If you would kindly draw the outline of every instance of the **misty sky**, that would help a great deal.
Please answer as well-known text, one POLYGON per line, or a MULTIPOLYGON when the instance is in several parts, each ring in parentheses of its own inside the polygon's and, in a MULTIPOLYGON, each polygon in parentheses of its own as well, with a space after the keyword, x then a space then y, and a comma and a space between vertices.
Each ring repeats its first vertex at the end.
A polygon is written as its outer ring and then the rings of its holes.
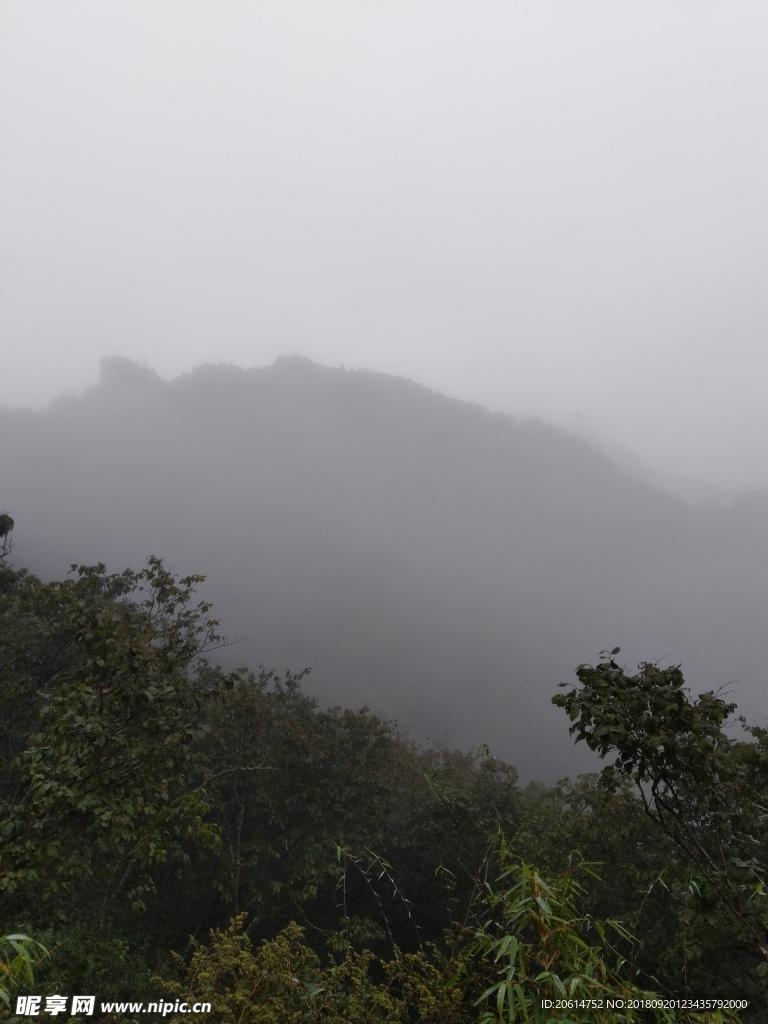
POLYGON ((300 352, 322 362, 401 373, 447 393, 520 414, 536 414, 564 423, 577 413, 658 468, 688 473, 729 486, 768 484, 768 5, 744 2, 490 2, 223 0, 0 1, 0 404, 41 406, 59 392, 95 382, 101 356, 119 354, 146 361, 168 378, 208 360, 261 366, 282 353, 300 352))

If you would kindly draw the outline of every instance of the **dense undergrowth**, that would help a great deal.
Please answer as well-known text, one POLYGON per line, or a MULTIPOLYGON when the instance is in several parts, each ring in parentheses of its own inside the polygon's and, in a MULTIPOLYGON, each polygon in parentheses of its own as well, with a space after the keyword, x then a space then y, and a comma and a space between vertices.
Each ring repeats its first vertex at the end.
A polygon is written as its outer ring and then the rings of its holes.
POLYGON ((153 558, 143 571, 108 575, 103 566, 80 567, 66 580, 43 584, 28 573, 0 563, 0 934, 31 935, 47 952, 20 939, 0 944, 0 1015, 12 1016, 17 995, 90 992, 108 1001, 210 1001, 209 1021, 263 1024, 312 1021, 453 1022, 512 1020, 766 1020, 766 736, 758 729, 738 742, 722 730, 733 708, 712 694, 692 701, 678 670, 646 666, 631 677, 607 653, 596 667, 579 668, 580 687, 555 699, 569 712, 581 739, 618 761, 604 773, 558 784, 520 786, 515 770, 484 749, 471 753, 413 744, 397 725, 363 710, 322 709, 301 690, 301 676, 223 672, 209 660, 222 640, 205 604, 194 604, 195 577, 178 580, 153 558), (662 1007, 632 1010, 631 999, 744 998, 749 1008, 723 1015, 662 1007))

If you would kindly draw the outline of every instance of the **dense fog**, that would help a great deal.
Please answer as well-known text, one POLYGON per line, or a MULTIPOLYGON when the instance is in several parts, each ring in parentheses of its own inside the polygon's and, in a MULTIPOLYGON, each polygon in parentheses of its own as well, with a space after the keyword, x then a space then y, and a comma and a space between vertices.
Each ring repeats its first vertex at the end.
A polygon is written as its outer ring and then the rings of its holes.
POLYGON ((234 645, 216 653, 224 664, 312 671, 306 685, 326 705, 367 706, 398 719, 418 739, 431 738, 467 749, 486 743, 523 773, 550 782, 595 764, 569 737, 566 718, 549 704, 559 681, 573 682, 575 666, 618 644, 630 668, 642 659, 681 662, 695 693, 726 684, 744 712, 763 722, 767 647, 768 494, 745 495, 730 506, 687 503, 626 475, 593 446, 539 420, 519 420, 441 395, 400 377, 323 367, 294 356, 259 371, 209 365, 169 382, 127 360, 105 360, 101 383, 81 396, 62 397, 44 411, 1 411, 0 479, 17 522, 14 560, 49 578, 63 576, 71 562, 104 562, 114 571, 140 566, 148 554, 159 554, 180 573, 205 573, 204 590, 234 645))
POLYGON ((628 6, 482 3, 115 3, 8 3, 0 11, 0 295, 3 359, 0 377, 0 501, 17 520, 15 560, 50 578, 74 562, 103 561, 116 570, 156 553, 184 572, 201 572, 228 634, 245 638, 220 657, 280 668, 313 666, 310 687, 325 702, 367 703, 415 731, 467 747, 486 741, 527 774, 549 779, 592 763, 572 751, 565 724, 547 703, 554 687, 603 648, 621 644, 629 664, 643 658, 683 662, 695 688, 729 683, 746 711, 762 721, 765 665, 768 311, 766 304, 766 8, 684 2, 628 6))
POLYGON ((8 0, 0 12, 0 299, 3 345, 0 404, 40 406, 60 393, 96 382, 100 357, 116 354, 145 361, 167 379, 212 360, 259 367, 294 351, 320 362, 399 373, 445 393, 517 415, 537 415, 565 426, 581 416, 602 441, 625 445, 654 470, 733 489, 768 486, 766 378, 766 216, 768 67, 765 5, 704 3, 578 4, 310 2, 55 2, 8 0))

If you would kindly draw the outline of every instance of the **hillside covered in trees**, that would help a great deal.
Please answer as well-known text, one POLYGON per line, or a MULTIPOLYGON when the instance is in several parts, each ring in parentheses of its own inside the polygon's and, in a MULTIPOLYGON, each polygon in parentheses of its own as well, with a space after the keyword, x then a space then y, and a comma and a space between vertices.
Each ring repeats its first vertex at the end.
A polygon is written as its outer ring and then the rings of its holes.
POLYGON ((549 700, 552 686, 601 649, 620 644, 630 665, 645 657, 683 665, 704 690, 734 681, 733 695, 750 720, 763 721, 765 669, 768 659, 768 501, 762 493, 744 496, 730 508, 685 503, 628 477, 587 443, 538 421, 521 421, 442 396, 408 381, 380 374, 323 367, 291 357, 259 371, 209 365, 169 382, 126 360, 105 360, 100 384, 79 396, 64 396, 44 411, 0 410, 0 478, 17 523, 15 557, 44 579, 63 577, 70 563, 105 563, 111 572, 140 564, 154 551, 181 573, 204 572, 203 596, 212 601, 236 644, 218 653, 224 667, 247 664, 312 671, 301 685, 322 707, 367 705, 383 717, 395 717, 416 741, 431 739, 467 750, 486 742, 525 778, 548 782, 598 766, 583 745, 572 747, 549 700))
MULTIPOLYGON (((551 787, 519 784, 516 770, 485 747, 473 753, 410 741, 394 722, 359 708, 320 708, 297 677, 216 668, 223 641, 209 606, 195 598, 196 577, 177 579, 153 556, 143 570, 110 574, 101 566, 82 566, 61 581, 46 582, 0 561, 0 915, 5 931, 29 934, 47 950, 36 965, 32 992, 96 992, 103 1000, 166 1001, 174 1021, 181 1001, 208 1000, 213 1008, 195 1020, 274 1024, 285 1021, 464 1022, 479 1020, 680 1021, 766 1020, 768 733, 753 727, 739 741, 726 728, 736 708, 714 693, 690 694, 679 669, 645 664, 632 676, 607 651, 553 699, 559 724, 611 762, 601 773, 551 787), (741 1011, 669 1008, 661 998, 747 999, 741 1011), (651 1000, 633 1011, 632 1000, 651 1000)), ((13 998, 30 988, 0 941, 0 993, 13 998)), ((128 1011, 102 1013, 102 1019, 145 1019, 128 1011)))

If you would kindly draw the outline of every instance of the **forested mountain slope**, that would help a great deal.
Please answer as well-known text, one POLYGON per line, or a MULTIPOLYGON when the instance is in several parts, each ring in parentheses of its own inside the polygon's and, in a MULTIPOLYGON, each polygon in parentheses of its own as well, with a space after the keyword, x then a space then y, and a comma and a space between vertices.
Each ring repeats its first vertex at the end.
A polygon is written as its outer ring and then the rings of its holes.
POLYGON ((3 503, 17 522, 14 561, 46 577, 61 575, 71 562, 104 562, 114 571, 158 553, 178 571, 207 573, 206 593, 229 636, 246 638, 218 653, 222 661, 297 670, 312 666, 306 688, 327 704, 366 705, 397 717, 417 737, 429 736, 465 747, 485 742, 527 775, 550 780, 594 763, 574 750, 550 697, 579 661, 593 661, 603 647, 620 645, 629 662, 645 656, 682 661, 695 692, 733 680, 740 709, 762 721, 768 648, 768 499, 760 494, 742 498, 733 508, 693 506, 630 479, 587 443, 538 421, 517 421, 386 375, 321 367, 299 358, 286 358, 263 370, 208 365, 168 383, 127 360, 105 360, 100 384, 79 397, 65 396, 44 411, 0 410, 0 477, 3 503))

